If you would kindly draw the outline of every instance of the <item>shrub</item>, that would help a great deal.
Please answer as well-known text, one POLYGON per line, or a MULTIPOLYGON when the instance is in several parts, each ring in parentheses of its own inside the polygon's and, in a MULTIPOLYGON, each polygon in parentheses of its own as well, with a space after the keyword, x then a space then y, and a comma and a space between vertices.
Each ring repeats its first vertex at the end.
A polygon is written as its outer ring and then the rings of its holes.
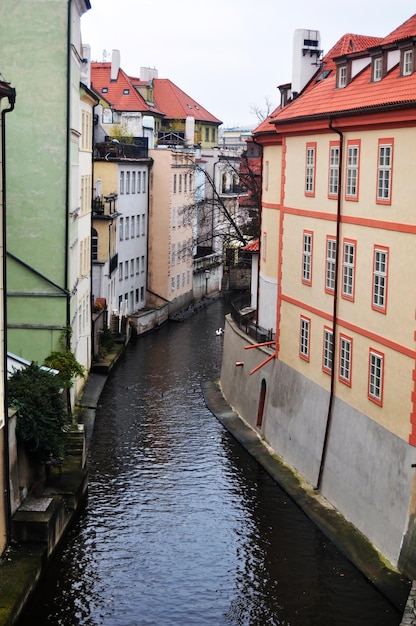
POLYGON ((33 363, 24 369, 15 371, 8 381, 8 405, 17 409, 16 437, 24 444, 29 455, 33 460, 43 463, 51 457, 58 458, 63 456, 65 433, 72 417, 66 411, 61 391, 62 385, 58 377, 46 370, 40 368, 39 364, 33 363))

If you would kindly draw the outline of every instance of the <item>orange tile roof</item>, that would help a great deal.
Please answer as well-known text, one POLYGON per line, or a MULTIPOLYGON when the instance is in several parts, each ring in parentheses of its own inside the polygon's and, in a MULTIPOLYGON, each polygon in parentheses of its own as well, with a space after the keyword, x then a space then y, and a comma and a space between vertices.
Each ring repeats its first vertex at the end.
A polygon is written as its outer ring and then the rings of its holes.
POLYGON ((259 241, 258 239, 249 243, 241 249, 248 252, 257 253, 259 252, 259 241))
POLYGON ((164 111, 167 118, 174 119, 184 119, 188 116, 192 116, 198 121, 215 123, 221 125, 222 121, 215 117, 179 88, 174 83, 168 79, 155 78, 153 82, 154 86, 154 98, 159 108, 164 111))
POLYGON ((92 88, 106 99, 117 111, 156 112, 163 115, 163 112, 148 105, 136 89, 127 74, 121 69, 119 69, 116 82, 111 80, 111 62, 93 62, 91 65, 91 80, 92 88), (103 89, 108 89, 104 93, 103 89))
POLYGON ((383 44, 388 44, 396 42, 416 35, 416 13, 406 21, 400 26, 394 30, 383 40, 383 44))
POLYGON ((379 82, 371 82, 371 71, 370 56, 368 65, 352 79, 346 87, 340 89, 336 88, 336 70, 335 59, 342 56, 362 52, 376 46, 383 46, 407 38, 416 36, 416 14, 385 38, 370 37, 348 34, 344 35, 323 58, 323 67, 317 71, 313 78, 306 86, 300 95, 283 108, 279 107, 253 131, 253 134, 272 133, 283 123, 312 117, 338 114, 349 112, 359 112, 382 106, 416 106, 416 72, 409 76, 400 76, 398 64, 379 82), (327 72, 327 77, 320 80, 323 71, 327 72))

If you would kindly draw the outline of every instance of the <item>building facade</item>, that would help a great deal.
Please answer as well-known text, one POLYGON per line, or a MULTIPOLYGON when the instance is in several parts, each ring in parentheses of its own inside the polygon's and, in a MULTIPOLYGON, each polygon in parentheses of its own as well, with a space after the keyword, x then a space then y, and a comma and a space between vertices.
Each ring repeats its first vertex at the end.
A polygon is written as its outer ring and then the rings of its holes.
POLYGON ((80 95, 80 81, 83 56, 80 29, 81 16, 90 8, 89 0, 77 0, 40 3, 14 3, 6 0, 1 23, 2 59, 20 96, 7 137, 8 163, 7 189, 8 203, 7 248, 7 294, 8 346, 13 353, 30 361, 42 362, 52 351, 61 349, 61 342, 69 327, 76 328, 69 346, 84 367, 89 365, 90 308, 89 285, 89 252, 90 188, 86 178, 84 188, 80 190, 80 168, 84 177, 89 176, 85 163, 81 163, 87 154, 91 155, 90 129, 87 118, 91 113, 92 102, 86 92, 80 95), (53 97, 46 97, 41 85, 53 85, 53 97))
POLYGON ((406 277, 415 257, 414 182, 410 172, 415 161, 416 93, 415 53, 416 15, 384 38, 344 35, 321 61, 314 77, 291 95, 289 84, 284 86, 281 106, 255 131, 256 140, 263 145, 263 168, 258 317, 262 327, 274 323, 276 343, 244 352, 246 340, 231 323, 225 334, 225 355, 220 382, 228 400, 259 432, 266 442, 370 540, 391 563, 413 578, 416 570, 415 537, 415 404, 415 313, 412 281, 406 277), (236 361, 244 361, 244 368, 235 368, 236 361))

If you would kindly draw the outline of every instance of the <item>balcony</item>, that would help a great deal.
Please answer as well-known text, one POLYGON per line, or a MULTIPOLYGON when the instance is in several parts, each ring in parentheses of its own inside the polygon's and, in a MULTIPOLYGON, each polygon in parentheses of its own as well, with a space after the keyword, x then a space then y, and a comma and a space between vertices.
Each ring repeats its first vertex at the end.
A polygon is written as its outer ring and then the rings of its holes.
POLYGON ((132 143, 121 142, 117 140, 108 138, 103 142, 96 143, 94 149, 94 158, 100 159, 104 159, 108 161, 122 159, 139 159, 148 158, 148 138, 142 137, 134 138, 132 143))
POLYGON ((238 327, 257 343, 262 343, 275 340, 275 335, 272 329, 265 329, 257 324, 255 321, 256 310, 250 307, 251 297, 249 296, 244 296, 231 302, 231 317, 238 327))

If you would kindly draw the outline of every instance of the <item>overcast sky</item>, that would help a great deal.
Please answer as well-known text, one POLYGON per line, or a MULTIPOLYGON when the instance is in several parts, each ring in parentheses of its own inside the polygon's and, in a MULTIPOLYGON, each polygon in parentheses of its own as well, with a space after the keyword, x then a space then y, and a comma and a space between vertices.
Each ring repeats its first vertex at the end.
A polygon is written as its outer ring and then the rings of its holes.
POLYGON ((415 0, 378 0, 374 3, 367 0, 233 0, 126 0, 90 0, 92 7, 82 18, 81 25, 83 43, 91 46, 92 60, 110 60, 113 48, 121 51, 121 67, 130 75, 140 76, 140 67, 157 68, 159 78, 168 78, 224 123, 225 127, 255 126, 258 122, 252 108, 265 109, 266 98, 276 107, 281 99, 277 86, 291 81, 293 36, 296 29, 319 30, 321 39, 321 47, 326 53, 344 33, 349 33, 384 37, 416 12, 415 0))

